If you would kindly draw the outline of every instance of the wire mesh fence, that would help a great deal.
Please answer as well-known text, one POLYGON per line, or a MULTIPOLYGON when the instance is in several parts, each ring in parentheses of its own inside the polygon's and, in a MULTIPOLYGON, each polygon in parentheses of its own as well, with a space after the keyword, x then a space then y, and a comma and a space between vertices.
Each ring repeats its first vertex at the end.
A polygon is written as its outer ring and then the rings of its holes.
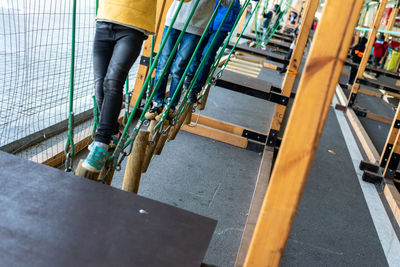
MULTIPOLYGON (((0 149, 13 153, 19 153, 28 146, 35 145, 21 154, 23 157, 33 159, 38 162, 42 162, 61 152, 66 138, 66 133, 62 133, 67 124, 71 65, 72 13, 73 0, 0 0, 0 149)), ((76 3, 76 36, 74 98, 74 114, 83 114, 93 108, 93 82, 92 47, 95 31, 96 1, 78 1, 76 3)), ((87 132, 77 126, 75 138, 78 142, 86 137, 87 132)), ((130 73, 130 83, 133 87, 138 66, 136 62, 130 73)))

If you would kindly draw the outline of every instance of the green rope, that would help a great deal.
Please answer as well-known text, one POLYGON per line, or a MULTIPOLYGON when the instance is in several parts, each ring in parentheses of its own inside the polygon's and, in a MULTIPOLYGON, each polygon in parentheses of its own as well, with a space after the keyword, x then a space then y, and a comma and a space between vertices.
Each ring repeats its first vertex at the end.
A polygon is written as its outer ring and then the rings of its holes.
MULTIPOLYGON (((227 59, 217 75, 221 75, 223 71, 226 67, 228 63, 230 58, 233 54, 233 53, 236 48, 236 47, 240 40, 244 32, 244 30, 240 33, 239 37, 232 48, 229 54, 227 59)), ((245 25, 244 29, 246 29, 249 24, 251 18, 256 10, 257 9, 254 9, 251 15, 245 25)), ((257 2, 257 7, 259 4, 259 2, 257 2)), ((217 66, 216 64, 215 68, 215 70, 217 66)))
MULTIPOLYGON (((156 91, 156 87, 153 91, 150 97, 146 103, 142 114, 131 135, 129 140, 127 142, 128 136, 128 132, 129 128, 132 123, 135 114, 137 110, 151 78, 151 74, 152 74, 155 68, 162 51, 166 44, 168 38, 181 8, 184 2, 180 1, 166 33, 161 43, 160 49, 151 65, 150 69, 147 75, 136 102, 129 117, 124 129, 121 137, 114 152, 108 160, 110 161, 114 161, 113 168, 117 167, 118 158, 121 153, 127 146, 132 145, 144 121, 144 115, 147 110, 150 106, 152 100, 156 91)), ((195 6, 190 14, 184 29, 186 30, 189 23, 200 0, 196 0, 195 6)), ((160 82, 165 75, 166 69, 161 76, 161 79, 157 82, 160 82)), ((180 39, 175 45, 176 47, 179 45, 180 39)), ((172 61, 173 52, 169 58, 172 61)), ((181 34, 183 38, 184 30, 183 29, 181 34)), ((123 159, 121 157, 121 162, 123 159)))
POLYGON ((289 0, 285 2, 286 6, 286 8, 282 8, 283 4, 283 0, 281 0, 280 5, 281 9, 278 15, 278 17, 273 26, 271 27, 273 28, 269 28, 266 35, 268 36, 267 39, 262 43, 267 44, 269 44, 268 43, 275 33, 279 27, 283 16, 287 13, 291 5, 292 1, 293 0, 289 0), (285 11, 282 11, 283 10, 285 11))
POLYGON ((73 0, 72 19, 72 34, 71 57, 71 62, 70 81, 69 104, 68 132, 68 135, 65 147, 64 152, 67 158, 66 163, 66 171, 72 171, 72 158, 75 154, 74 141, 74 117, 73 108, 74 86, 75 62, 75 46, 76 24, 76 0, 73 0))
MULTIPOLYGON (((222 48, 219 52, 210 71, 210 73, 207 82, 206 81, 207 87, 211 83, 213 76, 223 55, 226 48, 229 43, 234 32, 233 30, 229 33, 229 34, 222 48)), ((250 3, 250 0, 246 0, 236 19, 236 20, 232 29, 236 28, 243 14, 247 8, 250 3)), ((235 44, 231 51, 232 52, 241 38, 250 21, 253 14, 252 12, 248 19, 235 44)), ((205 91, 204 90, 200 98, 204 98, 205 91)), ((228 62, 232 54, 233 53, 230 53, 227 59, 228 62)), ((183 110, 182 108, 181 113, 183 110)))
MULTIPOLYGON (((213 13, 199 41, 184 72, 172 98, 169 99, 167 106, 163 112, 161 120, 156 124, 155 129, 163 125, 171 105, 177 96, 180 91, 181 87, 183 86, 184 80, 189 70, 204 39, 212 22, 213 22, 218 12, 218 8, 220 7, 222 0, 220 0, 215 8, 213 13)), ((223 25, 227 18, 235 2, 236 1, 232 1, 219 27, 216 32, 216 33, 201 62, 196 72, 184 97, 184 103, 189 93, 192 89, 205 64, 207 58, 210 53, 213 46, 217 38, 217 37, 221 30, 223 25)))
MULTIPOLYGON (((153 87, 154 82, 154 78, 152 77, 147 88, 146 97, 146 102, 148 101, 151 94, 151 90, 153 87)), ((152 37, 151 48, 151 52, 150 56, 149 65, 152 65, 154 54, 154 43, 155 39, 153 35, 152 37)))
POLYGON ((126 121, 129 116, 130 99, 129 84, 129 74, 126 79, 125 86, 125 94, 124 96, 125 100, 124 107, 125 105, 125 110, 124 115, 122 121, 122 125, 125 126, 126 121))
MULTIPOLYGON (((232 36, 236 27, 245 11, 250 3, 250 0, 247 0, 242 7, 235 21, 231 31, 230 32, 223 45, 215 59, 210 71, 206 84, 209 85, 216 69, 232 36)), ((174 116, 177 117, 184 112, 184 110, 187 102, 183 101, 183 105, 180 106, 180 111, 174 116)), ((238 38, 239 41, 241 37, 248 24, 247 22, 246 25, 243 29, 242 32, 238 38)), ((190 93, 188 89, 188 91, 185 95, 184 100, 187 99, 188 94, 190 93)), ((204 90, 202 94, 201 94, 200 98, 204 98, 205 91, 204 90)), ((252 15, 250 15, 248 21, 252 20, 251 19, 252 15)), ((195 81, 193 78, 191 82, 195 81)), ((227 58, 228 62, 230 57, 227 58)))
POLYGON ((95 96, 92 96, 94 106, 93 111, 94 118, 94 122, 91 135, 91 138, 94 140, 96 130, 98 126, 99 120, 99 112, 97 103, 96 98, 95 96))

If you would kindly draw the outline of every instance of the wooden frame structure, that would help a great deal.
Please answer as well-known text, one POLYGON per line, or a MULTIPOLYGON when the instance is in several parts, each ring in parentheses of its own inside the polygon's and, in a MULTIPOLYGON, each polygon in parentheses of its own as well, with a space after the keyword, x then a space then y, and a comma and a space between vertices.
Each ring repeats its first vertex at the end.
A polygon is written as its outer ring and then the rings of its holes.
POLYGON ((377 33, 383 14, 388 0, 381 0, 380 3, 379 7, 375 15, 374 22, 372 26, 372 28, 368 36, 368 41, 357 73, 355 82, 352 87, 350 95, 348 99, 348 101, 347 106, 351 107, 355 104, 358 92, 360 88, 360 83, 359 85, 358 79, 362 79, 369 59, 370 57, 370 53, 372 49, 372 47, 375 41, 375 37, 377 33))
MULTIPOLYGON (((299 32, 299 35, 290 61, 287 70, 283 83, 281 95, 288 97, 291 95, 296 78, 297 78, 300 65, 304 52, 308 39, 312 23, 313 23, 314 17, 320 1, 307 0, 304 10, 303 22, 299 32)), ((285 115, 286 110, 286 106, 277 104, 270 127, 268 135, 267 145, 273 147, 276 145, 276 141, 285 115)))
POLYGON ((328 0, 325 5, 323 15, 315 34, 314 39, 296 97, 276 163, 273 170, 268 188, 244 266, 278 266, 289 234, 300 199, 323 128, 329 108, 350 44, 353 32, 348 30, 355 27, 363 0, 328 0), (329 42, 333 36, 337 40, 329 42), (297 140, 302 140, 301 145, 297 140))
MULTIPOLYGON (((192 124, 183 126, 182 130, 247 149, 263 152, 263 158, 259 173, 249 216, 236 263, 237 266, 275 266, 279 265, 293 222, 327 116, 330 104, 344 64, 353 33, 351 30, 356 24, 363 0, 327 0, 306 64, 281 146, 280 151, 271 175, 273 153, 271 147, 277 146, 277 138, 287 109, 286 105, 277 105, 268 133, 264 133, 204 116, 189 113, 192 124)), ((304 10, 304 19, 280 94, 284 97, 290 98, 304 52, 314 15, 320 0, 307 0, 304 10)), ((400 104, 379 163, 385 169, 384 174, 385 178, 397 178, 396 170, 400 160, 400 104)), ((135 103, 148 71, 148 62, 150 55, 151 40, 147 40, 144 47, 142 58, 131 103, 135 103)), ((155 44, 156 51, 160 44, 167 7, 173 0, 158 1, 157 10, 157 36, 155 44)), ((400 200, 396 194, 393 180, 386 180, 385 194, 392 197, 389 203, 400 214, 400 200)), ((130 184, 124 184, 125 190, 137 193, 139 180, 132 180, 130 184)), ((384 7, 388 0, 382 0, 375 22, 380 21, 384 7)), ((362 78, 368 58, 362 60, 357 77, 362 78)), ((352 95, 362 91, 358 85, 352 86, 352 95)), ((371 151, 368 155, 370 160, 377 159, 377 152, 371 151)), ((149 133, 145 132, 144 137, 136 139, 145 144, 149 133)), ((244 12, 240 26, 244 23, 244 12)), ((142 147, 140 154, 145 154, 142 147)), ((376 23, 374 27, 376 35, 376 23)))

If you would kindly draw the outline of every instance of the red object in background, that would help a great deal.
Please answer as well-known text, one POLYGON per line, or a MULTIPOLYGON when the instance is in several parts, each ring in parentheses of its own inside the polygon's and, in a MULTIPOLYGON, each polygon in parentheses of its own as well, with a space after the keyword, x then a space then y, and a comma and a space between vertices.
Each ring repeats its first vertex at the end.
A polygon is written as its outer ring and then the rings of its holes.
POLYGON ((386 8, 383 15, 381 22, 381 24, 386 26, 388 23, 390 16, 392 12, 393 8, 386 8))
POLYGON ((318 20, 315 20, 313 26, 313 30, 316 30, 318 24, 318 20))
POLYGON ((400 46, 400 42, 396 41, 392 41, 390 45, 391 45, 392 48, 396 48, 400 46))

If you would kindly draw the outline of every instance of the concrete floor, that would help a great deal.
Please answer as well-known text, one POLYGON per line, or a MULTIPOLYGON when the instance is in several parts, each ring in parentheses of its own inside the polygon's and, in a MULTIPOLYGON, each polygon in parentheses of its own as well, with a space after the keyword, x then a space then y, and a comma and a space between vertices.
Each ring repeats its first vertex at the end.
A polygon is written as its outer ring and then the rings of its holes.
POLYGON ((386 259, 362 192, 347 148, 337 120, 332 108, 329 115, 306 186, 281 264, 281 266, 387 266, 386 259))
MULTIPOLYGON (((150 165, 148 172, 142 175, 140 195, 172 205, 218 220, 218 224, 204 261, 219 266, 233 266, 254 188, 261 157, 259 154, 180 131, 176 140, 167 143, 162 154, 154 158, 150 165)), ((361 189, 347 148, 336 117, 331 109, 295 221, 282 261, 280 266, 388 266, 374 225, 361 189)), ((261 131, 268 129, 274 105, 265 101, 221 88, 212 88, 206 110, 202 114, 261 131)), ((275 85, 280 87, 283 76, 271 70, 263 69, 259 77, 270 81, 275 85)), ((116 173, 112 186, 120 188, 122 183, 123 171, 116 173)))

